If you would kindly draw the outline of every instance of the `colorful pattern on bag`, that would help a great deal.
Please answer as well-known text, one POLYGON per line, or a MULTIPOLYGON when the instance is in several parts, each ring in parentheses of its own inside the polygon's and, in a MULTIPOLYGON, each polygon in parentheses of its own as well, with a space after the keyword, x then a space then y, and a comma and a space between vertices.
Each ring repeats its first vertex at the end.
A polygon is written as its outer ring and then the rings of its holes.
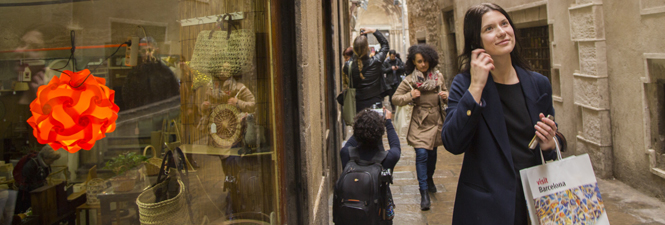
POLYGON ((605 211, 603 203, 597 183, 581 186, 541 197, 535 199, 535 204, 536 212, 541 224, 546 225, 573 224, 579 224, 583 225, 590 224, 595 224, 605 211))

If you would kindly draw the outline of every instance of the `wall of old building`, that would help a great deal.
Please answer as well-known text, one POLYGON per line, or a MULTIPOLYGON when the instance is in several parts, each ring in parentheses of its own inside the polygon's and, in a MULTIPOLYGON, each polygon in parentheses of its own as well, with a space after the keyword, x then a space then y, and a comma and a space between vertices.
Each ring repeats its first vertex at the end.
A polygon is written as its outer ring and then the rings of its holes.
MULTIPOLYGON (((327 76, 334 76, 334 89, 339 89, 338 69, 336 65, 342 63, 341 51, 343 44, 349 44, 349 38, 338 38, 340 34, 338 27, 347 28, 348 18, 344 18, 344 14, 348 12, 347 3, 335 0, 329 2, 303 1, 296 1, 296 55, 300 116, 300 132, 302 163, 296 168, 302 171, 307 193, 301 193, 305 198, 303 212, 306 224, 329 224, 329 196, 332 192, 332 185, 335 181, 331 169, 338 168, 333 165, 336 161, 331 159, 331 154, 338 158, 337 149, 331 150, 326 144, 329 138, 339 138, 342 133, 334 134, 334 129, 328 126, 329 114, 326 107, 327 97, 327 76), (325 18, 324 5, 329 3, 332 15, 330 19, 333 27, 329 27, 330 24, 324 24, 325 18), (332 45, 333 65, 328 65, 326 59, 326 45, 332 45), (330 43, 326 43, 324 38, 326 30, 332 31, 332 39, 330 43), (332 66, 333 70, 327 70, 332 66)), ((338 92, 331 90, 333 94, 338 92)))
MULTIPOLYGON (((553 97, 559 129, 568 139, 568 155, 588 153, 591 157, 597 177, 616 178, 652 196, 665 198, 665 172, 663 164, 665 157, 660 133, 663 121, 662 97, 654 96, 664 93, 655 89, 659 80, 665 78, 662 68, 665 63, 664 44, 661 40, 662 32, 657 26, 665 22, 663 3, 650 1, 590 0, 542 1, 531 0, 500 0, 495 2, 509 12, 517 28, 545 25, 549 26, 552 73, 553 97)), ((471 6, 483 2, 479 0, 464 1, 456 0, 453 3, 458 50, 462 50, 464 12, 471 6)), ((435 18, 435 15, 413 13, 417 18, 409 17, 416 24, 424 18, 435 18)), ((439 8, 451 7, 445 1, 441 1, 439 8)), ((414 35, 418 28, 412 27, 414 35)))
POLYGON ((610 108, 612 120, 612 138, 614 149, 614 177, 638 189, 665 199, 665 175, 662 171, 663 155, 662 143, 658 149, 654 142, 662 142, 664 133, 660 130, 651 134, 651 127, 662 123, 663 113, 644 113, 653 110, 664 107, 645 104, 646 97, 664 97, 662 92, 643 90, 646 81, 652 83, 664 78, 665 71, 647 71, 645 59, 662 58, 665 53, 665 44, 661 38, 664 33, 660 26, 665 23, 665 13, 646 14, 650 8, 665 7, 664 2, 638 0, 634 1, 604 0, 602 6, 606 36, 607 60, 611 103, 610 108), (652 168, 660 168, 661 172, 656 171, 651 172, 652 168), (647 154, 649 149, 653 149, 655 154, 647 154))

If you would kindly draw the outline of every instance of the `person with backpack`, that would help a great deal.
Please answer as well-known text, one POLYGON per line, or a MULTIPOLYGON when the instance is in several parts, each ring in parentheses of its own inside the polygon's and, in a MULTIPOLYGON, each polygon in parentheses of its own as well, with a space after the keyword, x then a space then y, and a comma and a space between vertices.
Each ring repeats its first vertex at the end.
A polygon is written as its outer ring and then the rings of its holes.
POLYGON ((400 157, 401 151, 399 139, 392 124, 392 115, 390 111, 384 109, 385 119, 378 113, 370 109, 364 109, 355 116, 353 128, 353 134, 339 153, 344 170, 336 184, 333 201, 333 222, 337 224, 391 224, 394 216, 394 205, 389 185, 392 181, 392 172, 400 157), (387 132, 390 149, 386 151, 382 143, 382 135, 387 132))
POLYGON ((50 165, 61 157, 60 153, 56 151, 48 145, 45 145, 39 153, 31 153, 21 158, 14 169, 13 172, 15 183, 18 187, 19 191, 18 195, 17 204, 15 211, 16 214, 24 212, 31 207, 30 192, 47 184, 47 180, 46 179, 51 172, 51 168, 50 165))

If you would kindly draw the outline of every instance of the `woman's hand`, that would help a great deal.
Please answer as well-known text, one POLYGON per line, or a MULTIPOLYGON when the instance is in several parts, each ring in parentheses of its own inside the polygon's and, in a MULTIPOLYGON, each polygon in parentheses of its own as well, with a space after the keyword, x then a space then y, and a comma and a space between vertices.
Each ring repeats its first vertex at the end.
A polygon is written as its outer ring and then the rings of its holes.
POLYGON ((384 110, 384 114, 386 119, 392 119, 392 112, 384 107, 383 110, 384 110))
POLYGON ((535 125, 536 132, 536 136, 538 136, 538 141, 540 145, 541 150, 546 151, 555 149, 554 137, 557 131, 557 127, 554 121, 544 116, 541 112, 539 115, 541 121, 535 125))
POLYGON ((490 71, 494 69, 493 60, 489 54, 485 53, 485 49, 474 49, 471 54, 470 70, 471 78, 471 83, 469 87, 469 90, 472 94, 476 102, 480 102, 481 95, 484 88, 486 84, 490 71))
POLYGON ((360 35, 364 34, 368 34, 373 33, 377 30, 376 29, 370 28, 362 28, 360 29, 364 31, 360 33, 362 34, 360 35))
POLYGON ((415 89, 411 91, 411 95, 412 99, 415 99, 421 96, 421 92, 417 89, 415 89))
POLYGON ((444 100, 446 100, 448 97, 448 92, 446 91, 442 91, 438 93, 439 97, 440 97, 444 100))
POLYGON ((231 98, 229 98, 227 102, 228 104, 232 105, 236 105, 238 101, 238 99, 233 97, 231 98))

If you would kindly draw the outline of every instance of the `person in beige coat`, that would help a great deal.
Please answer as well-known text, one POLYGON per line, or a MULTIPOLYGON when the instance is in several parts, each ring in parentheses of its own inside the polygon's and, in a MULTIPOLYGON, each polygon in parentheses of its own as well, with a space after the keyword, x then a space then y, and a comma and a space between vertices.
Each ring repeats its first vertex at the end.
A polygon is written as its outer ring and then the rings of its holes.
POLYGON ((407 143, 415 149, 416 153, 416 169, 421 195, 421 210, 429 210, 430 206, 430 200, 428 192, 434 193, 437 191, 432 178, 435 169, 437 154, 437 147, 442 145, 441 136, 441 132, 445 117, 443 109, 447 101, 448 93, 442 74, 438 71, 433 69, 438 65, 438 53, 431 47, 424 44, 420 44, 409 47, 406 63, 406 73, 409 74, 400 84, 392 98, 393 105, 398 106, 403 106, 413 102, 414 107, 410 124, 407 136, 407 143))

